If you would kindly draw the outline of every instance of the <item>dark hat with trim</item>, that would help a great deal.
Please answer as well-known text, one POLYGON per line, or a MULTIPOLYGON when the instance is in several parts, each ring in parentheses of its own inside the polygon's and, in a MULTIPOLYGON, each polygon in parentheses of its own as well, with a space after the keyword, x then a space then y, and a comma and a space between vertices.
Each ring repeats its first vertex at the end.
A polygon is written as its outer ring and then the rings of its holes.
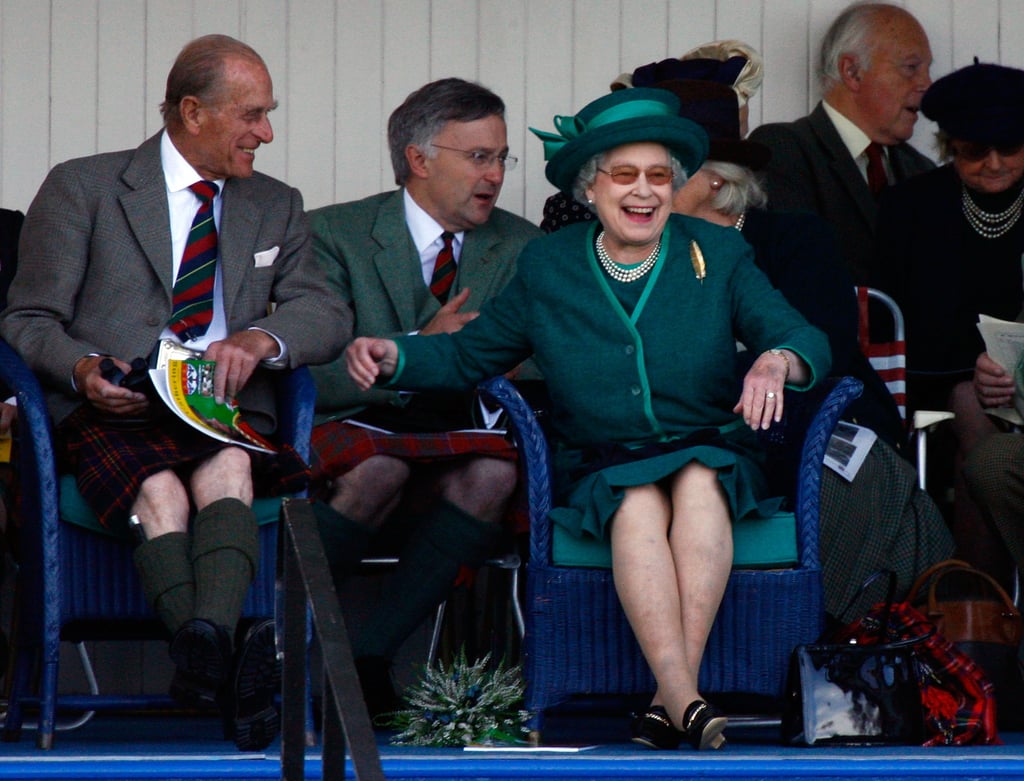
POLYGON ((547 180, 563 192, 570 192, 581 167, 595 155, 625 144, 645 142, 663 143, 689 174, 698 169, 707 156, 709 143, 707 134, 698 124, 679 116, 679 98, 666 90, 650 88, 633 88, 610 93, 590 103, 573 116, 554 116, 554 123, 557 134, 530 128, 544 143, 544 155, 548 163, 545 170, 547 180))
POLYGON ((766 145, 741 138, 739 112, 736 94, 732 88, 716 82, 690 79, 674 79, 659 82, 654 86, 672 92, 680 101, 680 115, 697 123, 708 133, 710 141, 708 159, 733 163, 756 170, 765 167, 771 156, 771 151, 766 145))
POLYGON ((982 144, 1001 145, 1024 142, 1024 70, 993 64, 981 64, 975 59, 974 64, 959 69, 935 81, 926 92, 921 103, 921 109, 925 116, 936 122, 947 135, 955 139, 982 144))

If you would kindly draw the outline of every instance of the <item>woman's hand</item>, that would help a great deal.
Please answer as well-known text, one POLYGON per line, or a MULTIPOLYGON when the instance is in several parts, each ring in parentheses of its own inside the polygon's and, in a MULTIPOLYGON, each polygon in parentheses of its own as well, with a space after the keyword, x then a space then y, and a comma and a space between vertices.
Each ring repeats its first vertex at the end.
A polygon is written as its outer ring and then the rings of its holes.
POLYGON ((397 367, 398 350, 397 345, 393 340, 365 337, 358 337, 350 344, 345 353, 346 364, 349 374, 361 390, 367 390, 380 378, 386 379, 392 377, 397 367))
POLYGON ((790 372, 790 366, 796 362, 803 363, 799 357, 789 351, 784 351, 780 354, 766 351, 757 358, 745 376, 740 399, 732 412, 741 413, 746 423, 753 429, 768 429, 773 421, 778 422, 782 418, 784 406, 783 398, 785 385, 790 372))
POLYGON ((1012 375, 985 352, 980 355, 976 361, 973 383, 975 393, 981 406, 987 408, 1009 406, 1012 402, 1015 390, 1015 384, 1012 375))

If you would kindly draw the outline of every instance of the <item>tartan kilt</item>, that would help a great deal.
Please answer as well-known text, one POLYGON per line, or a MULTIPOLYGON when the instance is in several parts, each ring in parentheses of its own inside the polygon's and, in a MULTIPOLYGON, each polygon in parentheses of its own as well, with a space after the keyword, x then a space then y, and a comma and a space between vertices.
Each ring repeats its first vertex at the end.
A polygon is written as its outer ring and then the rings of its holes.
MULTIPOLYGON (((216 440, 200 432, 171 414, 156 420, 122 426, 110 424, 98 419, 90 406, 82 405, 58 425, 55 432, 60 471, 74 475, 80 493, 104 527, 113 528, 112 524, 125 520, 144 480, 167 469, 188 472, 217 452, 233 445, 216 440)), ((254 490, 257 496, 271 496, 303 490, 309 482, 310 469, 290 444, 281 444, 276 455, 249 450, 254 476, 254 490)))
MULTIPOLYGON (((492 457, 516 462, 518 456, 514 443, 506 437, 496 433, 483 433, 472 431, 457 431, 422 433, 389 433, 338 420, 314 425, 311 442, 311 491, 315 494, 326 491, 327 484, 333 479, 345 474, 372 456, 385 455, 422 465, 435 464, 477 457, 492 457)), ((518 533, 529 529, 529 517, 525 490, 521 484, 517 488, 509 507, 507 521, 510 527, 518 533)))

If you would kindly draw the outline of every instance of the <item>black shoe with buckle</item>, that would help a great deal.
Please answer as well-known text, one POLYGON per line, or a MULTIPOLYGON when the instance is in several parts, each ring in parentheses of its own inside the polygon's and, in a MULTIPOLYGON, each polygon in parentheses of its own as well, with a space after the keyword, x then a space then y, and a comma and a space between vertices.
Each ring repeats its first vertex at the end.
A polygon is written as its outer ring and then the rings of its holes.
POLYGON ((723 732, 727 724, 727 717, 704 700, 694 700, 687 708, 684 714, 683 723, 685 735, 689 743, 696 749, 700 750, 721 748, 726 742, 723 732))
POLYGON ((651 707, 642 714, 634 714, 631 724, 632 741, 653 749, 670 750, 677 749, 684 735, 682 732, 675 728, 663 706, 657 705, 651 707))

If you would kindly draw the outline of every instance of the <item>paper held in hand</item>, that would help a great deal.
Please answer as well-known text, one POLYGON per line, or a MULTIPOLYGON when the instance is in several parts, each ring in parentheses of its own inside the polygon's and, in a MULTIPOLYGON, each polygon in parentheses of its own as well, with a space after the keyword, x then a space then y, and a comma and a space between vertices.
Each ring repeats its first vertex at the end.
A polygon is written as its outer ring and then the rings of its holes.
POLYGON ((1024 352, 1024 322, 1007 321, 981 314, 979 318, 978 328, 984 341, 986 350, 990 358, 1014 375, 1015 383, 1014 408, 986 409, 987 413, 1016 425, 1024 425, 1024 369, 1021 365, 1021 359, 1024 352))
POLYGON ((162 369, 150 370, 150 376, 157 391, 169 408, 180 418, 198 430, 220 441, 236 444, 254 450, 267 453, 277 452, 274 445, 256 432, 242 419, 239 409, 233 400, 216 401, 213 392, 213 382, 215 362, 192 358, 181 359, 169 358, 162 369))

